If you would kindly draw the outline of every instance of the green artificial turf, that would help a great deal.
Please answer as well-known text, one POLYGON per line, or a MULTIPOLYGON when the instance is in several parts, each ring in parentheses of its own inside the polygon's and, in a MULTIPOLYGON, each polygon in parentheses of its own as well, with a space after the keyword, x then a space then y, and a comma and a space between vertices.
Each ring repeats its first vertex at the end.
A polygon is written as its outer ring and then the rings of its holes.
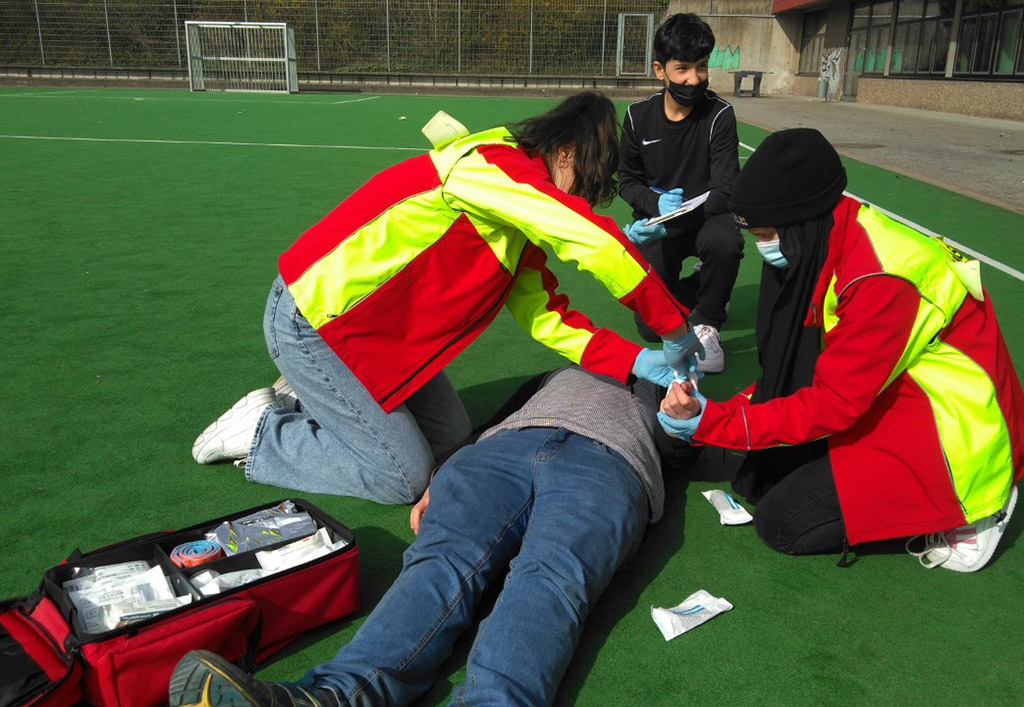
MULTIPOLYGON (((541 113, 553 100, 336 95, 191 94, 177 91, 0 89, 0 281, 3 285, 0 489, 4 542, 0 543, 0 598, 29 593, 45 571, 78 547, 87 550, 158 529, 176 528, 298 493, 248 483, 233 466, 199 467, 189 456, 194 436, 243 394, 277 377, 261 336, 263 307, 279 253, 374 172, 428 145, 418 129, 441 107, 475 130, 541 113), (36 140, 13 135, 92 140, 36 140)), ((721 486, 737 456, 706 454, 694 470, 667 474, 667 512, 592 613, 558 699, 565 705, 864 705, 1019 704, 1023 693, 1024 627, 1019 596, 1024 569, 1020 539, 1024 513, 1016 513, 992 566, 975 575, 925 570, 896 543, 864 548, 852 568, 836 568, 837 556, 791 558, 766 550, 749 527, 723 527, 700 491, 721 486), (673 606, 700 587, 731 600, 736 609, 666 644, 650 618, 650 605, 673 606)), ((1024 269, 1023 216, 847 159, 851 191, 1018 269, 1024 269)), ((310 665, 327 659, 350 638, 400 570, 402 550, 412 541, 407 507, 384 507, 367 501, 303 494, 353 529, 362 549, 363 609, 264 669, 263 679, 298 678, 310 665)), ((476 421, 482 421, 526 376, 561 364, 504 315, 448 369, 476 421)), ((709 397, 728 396, 758 376, 753 330, 760 260, 751 247, 740 272, 723 341, 729 357, 728 371, 704 382, 709 397)), ((599 323, 633 337, 632 316, 589 277, 551 258, 571 302, 599 323)), ((1024 362, 1024 325, 1015 310, 1023 284, 985 265, 983 272, 1017 364, 1024 362)), ((422 704, 444 704, 461 677, 467 639, 422 704)), ((741 125, 741 141, 756 146, 765 131, 741 125)), ((620 200, 608 211, 624 224, 630 213, 620 200)))

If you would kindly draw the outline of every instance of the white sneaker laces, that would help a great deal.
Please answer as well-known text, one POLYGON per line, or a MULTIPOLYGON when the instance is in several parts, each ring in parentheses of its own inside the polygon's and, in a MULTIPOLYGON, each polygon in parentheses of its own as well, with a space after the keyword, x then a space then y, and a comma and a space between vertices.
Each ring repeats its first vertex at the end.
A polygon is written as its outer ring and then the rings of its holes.
POLYGON ((918 558, 920 564, 927 569, 938 567, 947 561, 955 554, 964 558, 964 554, 958 551, 957 546, 962 543, 969 544, 977 544, 977 530, 975 524, 959 527, 952 530, 914 536, 906 541, 906 549, 909 554, 918 558), (916 551, 912 550, 911 546, 917 539, 924 537, 924 550, 916 551))

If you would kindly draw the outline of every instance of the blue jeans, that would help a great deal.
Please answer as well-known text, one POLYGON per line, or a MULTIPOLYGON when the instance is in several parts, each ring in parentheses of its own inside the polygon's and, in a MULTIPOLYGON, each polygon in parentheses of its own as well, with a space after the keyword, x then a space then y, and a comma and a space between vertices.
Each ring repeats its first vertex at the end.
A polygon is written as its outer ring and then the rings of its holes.
POLYGON ((622 456, 599 443, 560 428, 529 428, 501 433, 459 451, 442 467, 431 485, 431 502, 415 542, 406 550, 402 572, 351 641, 334 659, 311 670, 302 683, 335 689, 345 705, 406 705, 428 689, 460 634, 469 627, 484 590, 508 571, 503 588, 491 614, 482 622, 467 661, 467 681, 455 691, 454 705, 550 705, 578 642, 584 620, 617 569, 639 544, 648 520, 648 501, 639 479, 622 456))
POLYGON ((410 503, 418 500, 428 483, 435 459, 450 452, 472 431, 468 415, 449 379, 441 372, 390 413, 385 412, 358 379, 303 317, 280 277, 273 283, 264 317, 264 329, 270 356, 294 389, 301 404, 297 413, 272 404, 259 422, 246 465, 246 476, 250 481, 303 491, 359 497, 383 503, 410 503))

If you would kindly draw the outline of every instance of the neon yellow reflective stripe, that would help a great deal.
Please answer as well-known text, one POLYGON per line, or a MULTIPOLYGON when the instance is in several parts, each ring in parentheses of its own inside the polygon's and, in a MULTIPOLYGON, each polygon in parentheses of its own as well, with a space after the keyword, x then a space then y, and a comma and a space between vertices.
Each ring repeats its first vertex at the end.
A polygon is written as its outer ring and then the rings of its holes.
POLYGON ((1011 479, 1009 474, 978 473, 980 468, 1012 469, 1012 454, 1009 433, 998 403, 994 386, 988 375, 977 363, 950 345, 938 341, 931 349, 908 369, 908 373, 922 388, 929 398, 954 486, 969 523, 997 512, 1006 497, 1011 479), (964 411, 970 410, 970 424, 964 424, 964 411))
POLYGON ((549 296, 543 285, 541 272, 527 268, 522 271, 511 293, 506 305, 520 326, 536 340, 561 354, 575 363, 580 363, 584 352, 593 337, 593 332, 566 325, 558 312, 548 311, 549 296))
POLYGON ((443 183, 446 179, 450 171, 464 155, 483 144, 506 143, 512 144, 511 135, 505 127, 499 127, 473 134, 455 141, 444 146, 439 150, 432 150, 429 154, 443 183))
POLYGON ((496 228, 496 224, 484 220, 474 214, 465 214, 469 221, 476 229, 481 238, 491 249, 498 260, 511 272, 515 270, 520 259, 523 250, 529 241, 520 231, 508 226, 500 226, 496 228))
POLYGON ((857 221, 867 232, 876 255, 886 273, 902 277, 913 283, 922 296, 939 308, 945 315, 947 324, 951 320, 966 295, 966 289, 951 267, 953 261, 951 252, 941 241, 931 238, 864 205, 858 213, 857 221))
POLYGON ((837 279, 834 273, 827 289, 823 303, 823 310, 822 314, 823 330, 826 332, 832 329, 838 322, 838 318, 836 312, 838 300, 835 286, 837 279))
MULTIPOLYGON (((646 276, 644 268, 630 255, 619 241, 587 218, 531 185, 517 182, 475 152, 464 157, 451 172, 445 185, 445 196, 451 206, 473 215, 476 221, 492 224, 488 230, 512 226, 536 244, 549 246, 560 260, 578 262, 580 270, 587 270, 618 300, 634 290, 646 276)), ((493 242, 487 234, 483 233, 488 242, 493 242)))
POLYGON ((314 328, 319 328, 335 317, 347 311, 400 271, 447 232, 459 214, 443 205, 439 188, 412 197, 392 207, 345 239, 334 250, 311 266, 289 289, 303 314, 314 328))
POLYGON ((928 302, 921 299, 913 327, 903 353, 883 385, 883 389, 887 387, 922 355, 932 342, 934 338, 946 325, 945 317, 940 310, 928 302))

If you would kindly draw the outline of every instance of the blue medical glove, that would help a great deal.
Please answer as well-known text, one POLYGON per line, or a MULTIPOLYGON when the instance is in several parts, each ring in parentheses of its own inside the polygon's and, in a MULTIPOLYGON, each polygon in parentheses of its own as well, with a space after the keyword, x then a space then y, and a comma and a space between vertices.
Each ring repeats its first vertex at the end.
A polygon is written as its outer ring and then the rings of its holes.
POLYGON ((624 227, 623 230, 631 242, 640 245, 664 238, 668 235, 667 230, 663 224, 646 225, 646 219, 639 219, 633 223, 624 227))
POLYGON ((633 372, 639 378, 643 378, 663 387, 669 387, 675 377, 673 369, 667 364, 663 351, 643 348, 637 356, 634 363, 633 372))
POLYGON ((701 404, 701 411, 694 417, 687 419, 677 419, 669 416, 664 413, 659 411, 657 415, 659 421, 665 431, 669 434, 677 437, 687 443, 691 443, 701 421, 706 405, 707 400, 698 390, 694 390, 693 395, 701 404))
POLYGON ((676 188, 662 194, 658 200, 659 215, 664 215, 680 208, 683 202, 683 188, 676 188))
POLYGON ((704 346, 693 330, 689 330, 681 339, 663 341, 663 347, 666 361, 681 377, 689 378, 691 374, 697 373, 697 367, 698 355, 701 361, 705 358, 704 346))

